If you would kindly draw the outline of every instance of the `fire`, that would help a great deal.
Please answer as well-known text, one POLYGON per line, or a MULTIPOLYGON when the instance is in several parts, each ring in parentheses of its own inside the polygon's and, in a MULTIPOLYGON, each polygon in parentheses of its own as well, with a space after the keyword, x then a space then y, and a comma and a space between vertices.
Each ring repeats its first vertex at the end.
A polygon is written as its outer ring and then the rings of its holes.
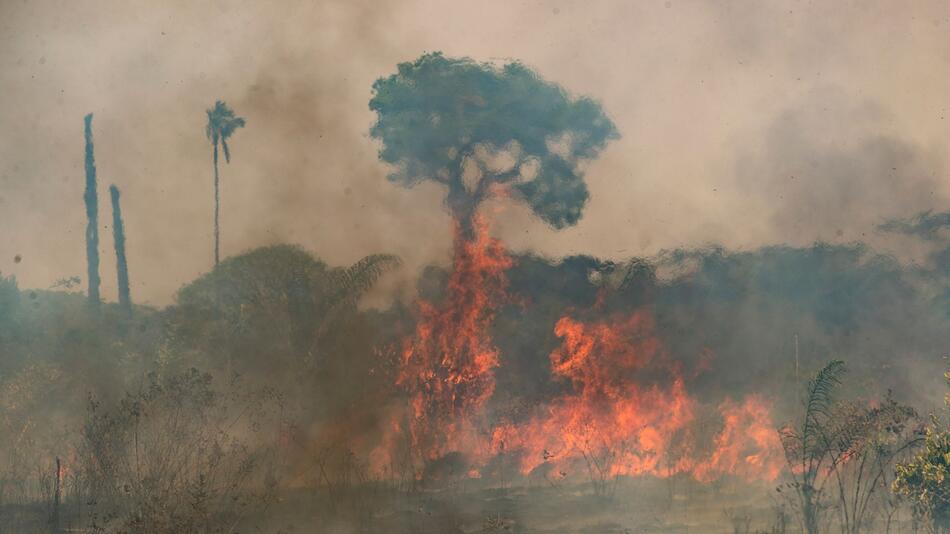
POLYGON ((758 396, 749 396, 741 404, 728 399, 718 407, 724 423, 723 429, 715 440, 715 449, 707 459, 695 466, 692 473, 699 481, 709 481, 720 475, 728 473, 747 479, 775 480, 779 475, 784 464, 780 440, 771 418, 770 411, 767 404, 758 396))
POLYGON ((484 406, 495 390, 494 368, 499 364, 499 351, 493 344, 489 332, 496 310, 507 298, 506 270, 513 264, 499 240, 489 237, 486 223, 479 217, 475 222, 475 238, 470 240, 460 238, 461 230, 457 224, 452 272, 448 284, 444 301, 441 305, 424 302, 419 304, 420 317, 413 336, 404 341, 401 353, 402 366, 396 384, 410 393, 411 415, 409 427, 413 443, 428 461, 452 451, 475 449, 483 427, 484 406))
MULTIPOLYGON (((485 474, 481 469, 499 453, 515 459, 523 475, 555 469, 562 473, 585 471, 593 478, 648 475, 664 477, 684 472, 703 482, 728 474, 751 480, 775 480, 783 465, 779 437, 771 421, 769 404, 758 396, 723 401, 716 409, 708 409, 688 393, 681 367, 667 352, 657 335, 652 315, 645 311, 588 323, 565 315, 556 323, 554 331, 562 343, 549 355, 551 375, 565 382, 566 393, 543 404, 523 419, 498 421, 489 416, 488 404, 495 390, 495 372, 501 356, 489 333, 498 307, 509 301, 506 271, 513 263, 499 241, 488 236, 485 222, 478 219, 474 239, 456 239, 453 268, 442 304, 420 303, 417 327, 401 346, 397 385, 409 395, 409 412, 406 423, 393 422, 384 434, 381 447, 393 458, 393 446, 403 434, 424 465, 452 453, 462 453, 469 463, 468 476, 478 478, 485 474), (714 429, 708 436, 696 429, 714 429)), ((710 354, 703 354, 695 374, 710 364, 710 354)))
POLYGON ((672 363, 655 334, 651 316, 641 311, 629 317, 588 324, 564 316, 557 324, 554 331, 562 340, 562 345, 549 356, 554 375, 570 380, 573 392, 557 399, 527 422, 504 425, 493 436, 496 443, 504 443, 506 450, 520 452, 522 472, 527 474, 543 466, 569 469, 572 464, 594 464, 598 477, 647 474, 660 477, 686 472, 703 482, 728 474, 750 479, 772 480, 778 476, 782 465, 778 435, 772 426, 768 406, 759 397, 749 397, 740 403, 725 401, 718 407, 723 429, 715 436, 712 452, 700 454, 695 445, 694 427, 698 422, 699 403, 687 393, 685 382, 677 366, 672 363))
POLYGON ((550 356, 552 373, 571 381, 573 392, 555 400, 527 422, 506 425, 495 431, 494 440, 521 454, 521 471, 527 473, 547 462, 563 466, 579 459, 598 458, 605 475, 659 474, 664 467, 664 451, 670 449, 673 435, 694 419, 694 402, 687 396, 682 378, 671 368, 660 369, 661 380, 652 384, 637 384, 637 374, 663 365, 662 347, 652 333, 652 321, 648 315, 639 313, 614 323, 587 324, 565 317, 558 321, 554 331, 564 342, 550 356))

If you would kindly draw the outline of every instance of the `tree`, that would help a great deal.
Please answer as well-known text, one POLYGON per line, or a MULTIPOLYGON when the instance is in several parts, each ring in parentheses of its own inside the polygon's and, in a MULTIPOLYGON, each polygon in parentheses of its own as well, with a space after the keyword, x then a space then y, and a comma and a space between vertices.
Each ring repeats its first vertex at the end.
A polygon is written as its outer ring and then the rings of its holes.
POLYGON ((857 534, 870 526, 873 498, 880 493, 885 499, 881 508, 888 530, 898 503, 888 500, 889 476, 894 472, 895 464, 902 454, 911 450, 919 444, 921 434, 916 412, 912 407, 899 404, 889 392, 885 398, 869 405, 863 402, 843 402, 836 408, 829 428, 822 433, 829 438, 830 469, 833 474, 838 495, 838 510, 840 515, 842 533, 857 534))
MULTIPOLYGON (((896 475, 893 488, 896 493, 910 499, 916 511, 929 521, 935 532, 950 532, 950 430, 937 416, 933 416, 933 424, 927 428, 922 451, 908 462, 897 466, 896 475)), ((945 404, 950 408, 950 394, 945 399, 945 404)), ((950 372, 946 372, 945 377, 950 384, 950 372)))
POLYGON ((233 110, 228 107, 224 101, 216 101, 213 107, 207 110, 208 122, 206 126, 206 135, 213 145, 214 187, 214 262, 216 267, 219 262, 219 212, 220 200, 219 189, 218 148, 220 144, 224 152, 226 162, 230 163, 230 153, 227 140, 237 129, 245 126, 245 120, 240 117, 236 117, 233 110))
POLYGON ((358 300, 377 281, 379 276, 400 262, 395 256, 371 255, 346 268, 331 268, 299 247, 291 245, 275 245, 261 248, 224 260, 218 268, 182 288, 177 295, 177 306, 171 310, 169 325, 176 340, 185 349, 196 348, 229 367, 235 363, 240 371, 273 372, 274 363, 282 360, 296 376, 300 373, 300 364, 315 365, 332 337, 340 334, 345 322, 351 320, 358 300))
POLYGON ((833 392, 840 383, 840 378, 845 369, 843 361, 835 360, 829 363, 808 383, 806 396, 804 402, 804 413, 801 421, 794 426, 789 425, 779 431, 792 482, 788 485, 794 489, 800 507, 803 530, 808 534, 817 534, 823 509, 823 502, 826 483, 831 480, 832 447, 833 439, 828 430, 832 420, 833 392))
POLYGON ((114 245, 117 263, 117 274, 118 294, 120 306, 128 313, 131 312, 131 305, 128 270, 125 246, 125 242, 124 225, 121 212, 120 201, 120 191, 114 184, 110 186, 110 191, 113 219, 113 229, 114 245))
POLYGON ((587 97, 574 98, 558 85, 544 80, 518 61, 501 67, 468 59, 450 59, 437 52, 398 65, 398 73, 376 80, 369 106, 379 117, 370 134, 383 143, 379 159, 396 167, 388 179, 407 187, 429 179, 447 187, 446 204, 466 238, 472 237, 474 218, 481 201, 501 191, 527 203, 536 215, 557 229, 577 223, 589 196, 580 164, 596 157, 608 140, 619 137, 613 123, 606 116, 598 103, 587 97))
POLYGON ((85 170, 86 180, 84 196, 87 218, 87 225, 85 235, 86 241, 88 288, 88 299, 90 304, 95 307, 100 303, 100 289, 98 239, 98 207, 96 173, 92 128, 93 113, 85 115, 84 122, 85 152, 85 170))

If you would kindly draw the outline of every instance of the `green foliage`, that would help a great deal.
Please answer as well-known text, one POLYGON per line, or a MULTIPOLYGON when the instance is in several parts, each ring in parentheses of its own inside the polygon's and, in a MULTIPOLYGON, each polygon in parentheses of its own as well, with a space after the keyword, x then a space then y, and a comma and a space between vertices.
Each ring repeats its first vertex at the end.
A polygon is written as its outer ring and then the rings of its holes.
POLYGON ((897 466, 897 476, 893 486, 894 491, 910 499, 913 504, 936 521, 946 522, 950 517, 950 431, 934 428, 928 428, 923 449, 912 461, 897 466))
MULTIPOLYGON (((931 520, 937 529, 950 530, 950 430, 935 416, 932 424, 927 430, 923 450, 910 461, 897 466, 896 478, 893 484, 894 491, 908 498, 920 513, 931 520)), ((950 395, 944 399, 946 404, 950 408, 950 395)), ((950 384, 950 372, 946 372, 945 377, 950 384)))
POLYGON ((510 184, 512 193, 527 203, 538 216, 556 228, 576 224, 589 195, 578 163, 596 157, 608 140, 618 137, 616 129, 596 102, 586 97, 574 98, 556 84, 543 80, 529 68, 517 62, 498 67, 466 58, 452 59, 437 52, 424 55, 414 61, 398 64, 398 73, 375 81, 370 107, 379 117, 370 134, 384 143, 379 159, 396 166, 389 180, 408 186, 424 180, 432 180, 449 186, 449 206, 457 217, 469 217, 479 203, 490 194, 492 185, 510 184), (476 163, 481 179, 476 186, 467 186, 463 182, 466 162, 476 163), (502 167, 492 165, 484 156, 498 151, 507 152, 513 163, 502 167))
POLYGON ((175 307, 169 313, 171 334, 177 347, 198 350, 217 359, 217 365, 227 360, 235 364, 235 371, 271 370, 275 360, 291 365, 312 364, 322 342, 332 333, 329 328, 355 313, 357 300, 372 286, 381 274, 398 264, 398 259, 388 255, 370 255, 348 268, 330 268, 297 246, 277 245, 261 248, 224 260, 214 270, 180 289, 175 307))

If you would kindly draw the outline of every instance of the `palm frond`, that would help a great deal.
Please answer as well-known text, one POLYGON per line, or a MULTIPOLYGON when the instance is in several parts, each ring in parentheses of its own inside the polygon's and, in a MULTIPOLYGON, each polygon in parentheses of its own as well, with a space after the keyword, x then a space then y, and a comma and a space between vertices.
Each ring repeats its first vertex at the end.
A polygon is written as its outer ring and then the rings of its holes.
POLYGON ((844 361, 833 360, 817 373, 815 377, 808 382, 804 422, 802 433, 803 444, 806 449, 817 443, 820 437, 821 419, 828 419, 833 403, 833 393, 835 389, 841 382, 841 376, 845 371, 844 361))
POLYGON ((234 117, 222 122, 221 133, 222 137, 227 138, 231 136, 237 128, 241 128, 245 126, 245 119, 238 117, 234 117))
POLYGON ((364 257, 350 267, 334 269, 327 273, 327 292, 323 294, 323 308, 324 320, 320 322, 314 335, 314 340, 320 340, 332 328, 336 321, 345 316, 342 312, 350 306, 354 305, 374 284, 383 273, 400 265, 401 261, 397 256, 384 254, 377 254, 364 257))
POLYGON ((356 300, 372 287, 383 273, 400 265, 401 261, 397 256, 384 254, 374 254, 363 258, 351 266, 340 271, 337 275, 336 284, 336 300, 340 302, 351 302, 356 300))
MULTIPOLYGON (((245 126, 245 119, 240 117, 236 117, 234 111, 223 101, 217 100, 213 107, 206 110, 208 118, 208 122, 206 126, 206 135, 213 143, 217 143, 219 139, 225 140, 231 136, 237 128, 241 128, 245 126)), ((229 162, 229 156, 227 153, 226 158, 229 162)))
POLYGON ((208 118, 208 122, 205 129, 206 137, 214 143, 216 143, 218 139, 219 132, 216 126, 216 121, 213 110, 209 109, 206 111, 208 118))

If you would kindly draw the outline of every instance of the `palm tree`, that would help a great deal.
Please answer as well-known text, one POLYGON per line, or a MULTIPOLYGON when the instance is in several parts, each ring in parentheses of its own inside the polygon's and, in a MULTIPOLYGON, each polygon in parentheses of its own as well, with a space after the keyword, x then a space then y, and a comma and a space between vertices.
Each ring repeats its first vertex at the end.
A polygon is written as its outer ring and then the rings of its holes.
POLYGON ((219 142, 223 149, 226 161, 230 163, 230 154, 227 141, 237 128, 245 127, 245 120, 240 117, 236 117, 233 110, 228 107, 224 101, 216 101, 214 107, 207 110, 208 122, 206 128, 206 134, 213 146, 214 178, 214 200, 215 204, 214 215, 214 262, 216 267, 219 262, 219 187, 218 150, 219 142))

